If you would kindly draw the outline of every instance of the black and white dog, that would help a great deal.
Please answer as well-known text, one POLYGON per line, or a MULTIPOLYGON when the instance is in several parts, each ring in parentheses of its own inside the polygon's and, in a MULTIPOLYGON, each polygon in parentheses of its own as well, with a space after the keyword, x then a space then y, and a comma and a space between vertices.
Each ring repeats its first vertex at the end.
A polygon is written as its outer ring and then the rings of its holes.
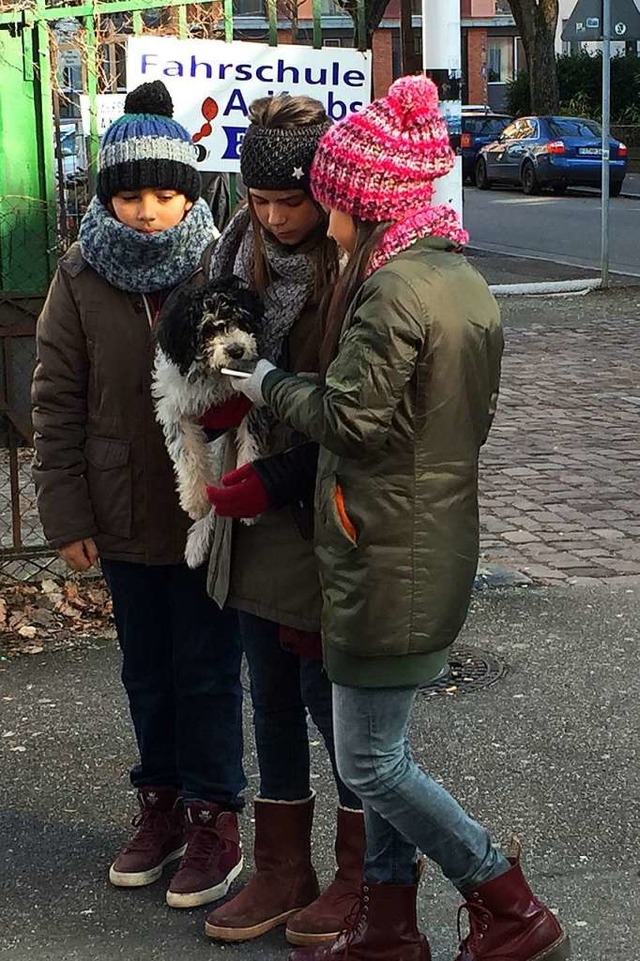
MULTIPOLYGON (((190 567, 200 566, 207 558, 212 534, 212 511, 205 493, 205 485, 213 482, 212 471, 213 466, 206 433, 198 421, 209 408, 219 406, 235 395, 230 377, 220 372, 223 367, 238 367, 259 357, 257 335, 262 309, 257 298, 238 277, 222 277, 203 286, 185 288, 170 295, 161 312, 156 327, 157 348, 153 382, 156 415, 163 429, 167 448, 174 465, 181 507, 195 521, 188 534, 185 558, 190 567)), ((237 430, 237 466, 255 459, 257 450, 245 418, 237 430)))

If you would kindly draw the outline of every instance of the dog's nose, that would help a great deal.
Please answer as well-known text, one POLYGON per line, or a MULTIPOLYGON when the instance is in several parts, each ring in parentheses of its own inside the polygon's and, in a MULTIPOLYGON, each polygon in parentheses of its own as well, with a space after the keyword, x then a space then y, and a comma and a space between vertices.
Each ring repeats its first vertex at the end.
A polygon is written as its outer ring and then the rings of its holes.
POLYGON ((238 360, 243 358, 245 353, 244 349, 241 345, 233 344, 226 348, 226 351, 229 357, 229 358, 238 360))

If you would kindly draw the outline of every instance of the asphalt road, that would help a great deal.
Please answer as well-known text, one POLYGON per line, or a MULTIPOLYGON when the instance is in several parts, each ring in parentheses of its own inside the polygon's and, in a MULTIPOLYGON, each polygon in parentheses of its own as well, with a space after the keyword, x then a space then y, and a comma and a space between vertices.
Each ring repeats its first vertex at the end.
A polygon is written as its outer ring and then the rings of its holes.
MULTIPOLYGON (((522 257, 532 257, 579 267, 598 267, 600 258, 600 195, 595 192, 569 192, 561 198, 547 192, 528 198, 515 189, 494 187, 491 191, 482 192, 468 186, 465 190, 464 216, 465 226, 471 235, 471 246, 482 250, 522 257)), ((640 276, 640 197, 619 197, 611 200, 610 233, 611 269, 627 275, 640 276)))
MULTIPOLYGON (((502 840, 514 830, 524 841, 526 870, 536 890, 560 914, 573 942, 573 961, 628 961, 637 954, 639 797, 638 626, 640 622, 640 580, 626 578, 617 584, 485 591, 477 594, 460 644, 484 651, 506 664, 506 674, 492 686, 472 694, 417 698, 412 731, 413 748, 419 760, 502 840)), ((124 773, 135 751, 117 674, 119 665, 115 642, 0 663, 0 958, 10 961, 176 961, 285 961, 287 955, 282 931, 245 945, 227 946, 208 942, 203 933, 204 908, 180 913, 163 904, 166 880, 135 892, 112 888, 105 879, 108 863, 127 832, 133 805, 124 773)), ((420 887, 419 917, 432 942, 434 961, 451 961, 455 954, 457 896, 430 864, 420 887)), ((315 735, 312 740, 312 776, 316 790, 315 859, 323 883, 329 879, 335 797, 325 753, 315 735)), ((255 754, 247 725, 247 770, 250 796, 257 784, 255 754)), ((251 851, 250 809, 242 823, 247 852, 251 851)))

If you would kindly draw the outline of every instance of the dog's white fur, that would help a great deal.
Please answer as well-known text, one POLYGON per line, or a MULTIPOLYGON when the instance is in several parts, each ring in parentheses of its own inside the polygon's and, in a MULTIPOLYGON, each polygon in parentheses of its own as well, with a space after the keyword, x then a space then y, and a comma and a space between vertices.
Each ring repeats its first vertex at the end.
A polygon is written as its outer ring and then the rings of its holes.
MULTIPOLYGON (((244 346, 246 360, 257 357, 257 345, 252 334, 235 329, 232 334, 220 332, 204 346, 210 369, 208 377, 183 375, 175 364, 158 348, 156 355, 152 389, 155 402, 157 418, 162 426, 168 451, 175 469, 180 505, 195 522, 189 530, 185 555, 186 563, 193 568, 205 562, 210 549, 214 514, 205 494, 205 486, 220 481, 214 475, 212 458, 206 433, 197 421, 209 408, 219 406, 235 395, 229 377, 218 372, 222 366, 233 366, 233 360, 226 351, 231 344, 244 346)), ((236 430, 237 466, 254 460, 258 453, 253 437, 248 430, 245 418, 236 430)))

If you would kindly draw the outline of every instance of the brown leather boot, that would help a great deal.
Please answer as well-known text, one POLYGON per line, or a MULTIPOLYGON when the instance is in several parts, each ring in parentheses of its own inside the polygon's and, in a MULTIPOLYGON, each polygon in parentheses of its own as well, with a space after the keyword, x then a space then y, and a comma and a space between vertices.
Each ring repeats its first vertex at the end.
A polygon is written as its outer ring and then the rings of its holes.
POLYGON ((285 936, 290 943, 296 945, 319 945, 333 942, 344 927, 345 917, 352 903, 359 894, 363 881, 363 868, 366 844, 365 840, 364 817, 362 812, 339 807, 337 813, 337 828, 335 846, 337 871, 334 879, 324 892, 309 906, 288 919, 285 936), (349 899, 350 894, 355 898, 349 899))
POLYGON ((417 886, 363 883, 360 896, 347 920, 347 927, 333 944, 321 947, 295 949, 289 956, 289 961, 431 961, 430 949, 426 937, 420 933, 417 926, 416 911, 417 886))
POLYGON ((569 939, 550 910, 534 896, 516 859, 510 859, 512 866, 508 871, 468 892, 460 911, 466 909, 469 914, 470 933, 461 943, 456 961, 563 961, 570 956, 569 939))
POLYGON ((132 824, 137 829, 135 834, 120 852, 110 868, 109 879, 112 884, 123 887, 136 887, 151 884, 159 878, 166 864, 181 857, 185 849, 183 814, 178 791, 175 787, 149 786, 138 789, 138 802, 141 810, 133 819, 132 824))
POLYGON ((254 857, 256 872, 242 891, 235 897, 209 914, 205 924, 205 932, 209 937, 224 941, 243 941, 259 937, 286 921, 289 916, 314 901, 319 895, 318 882, 310 860, 310 841, 314 804, 314 796, 302 802, 281 802, 259 799, 255 800, 255 834, 254 857))

